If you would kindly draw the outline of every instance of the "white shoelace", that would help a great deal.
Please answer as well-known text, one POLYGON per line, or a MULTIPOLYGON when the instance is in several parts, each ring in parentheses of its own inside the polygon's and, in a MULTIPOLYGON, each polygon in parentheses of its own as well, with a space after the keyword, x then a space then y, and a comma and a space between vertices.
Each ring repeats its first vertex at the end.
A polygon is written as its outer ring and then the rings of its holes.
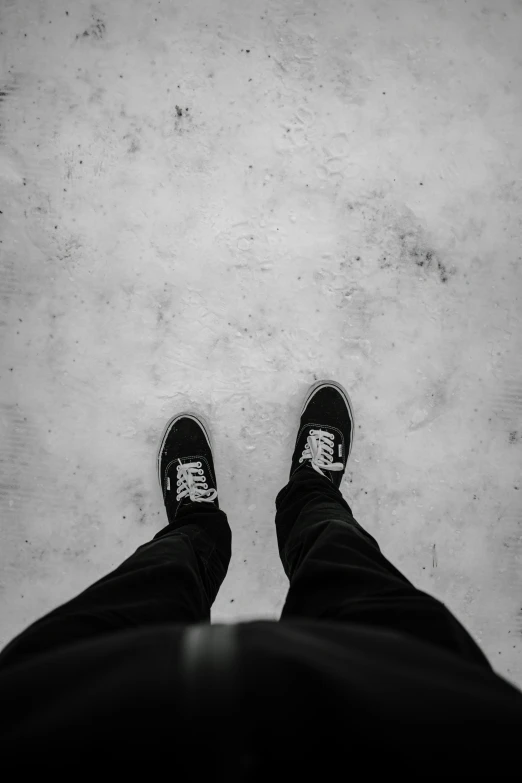
POLYGON ((307 459, 311 459, 311 467, 324 477, 322 470, 336 471, 344 470, 344 466, 342 462, 333 463, 333 446, 334 434, 326 431, 318 430, 310 430, 310 434, 307 440, 307 443, 299 462, 302 462, 307 459))
MULTIPOLYGON (((204 472, 201 467, 202 462, 182 463, 178 460, 180 464, 176 466, 177 470, 177 491, 176 502, 188 495, 192 502, 213 502, 216 498, 218 493, 216 489, 209 489, 204 472)), ((170 490, 170 476, 167 479, 167 490, 170 490)))

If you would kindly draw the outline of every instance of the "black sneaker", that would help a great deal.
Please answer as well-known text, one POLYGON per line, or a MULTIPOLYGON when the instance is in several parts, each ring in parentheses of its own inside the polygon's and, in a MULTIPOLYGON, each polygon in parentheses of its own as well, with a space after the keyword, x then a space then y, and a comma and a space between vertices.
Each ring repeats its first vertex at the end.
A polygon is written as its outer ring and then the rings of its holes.
POLYGON ((354 419, 351 401, 347 392, 341 384, 335 381, 321 380, 311 386, 306 395, 290 471, 290 478, 299 470, 307 467, 327 478, 339 489, 352 448, 354 432, 354 419))

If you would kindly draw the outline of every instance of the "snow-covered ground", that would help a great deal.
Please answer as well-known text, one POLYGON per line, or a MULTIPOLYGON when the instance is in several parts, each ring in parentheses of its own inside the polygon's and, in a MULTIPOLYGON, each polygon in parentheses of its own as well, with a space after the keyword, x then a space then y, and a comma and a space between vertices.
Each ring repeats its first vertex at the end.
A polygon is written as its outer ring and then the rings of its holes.
POLYGON ((357 423, 353 452, 341 488, 358 521, 378 539, 384 552, 416 585, 444 601, 477 639, 498 672, 522 686, 522 368, 521 294, 522 104, 522 6, 514 0, 455 2, 193 0, 189 3, 118 0, 97 4, 81 0, 2 0, 0 19, 0 208, 1 255, 0 464, 0 642, 2 646, 28 624, 104 575, 167 524, 155 464, 160 438, 168 418, 187 409, 200 411, 211 423, 220 502, 234 531, 232 563, 213 610, 213 622, 278 617, 288 585, 278 556, 274 522, 276 493, 286 484, 303 395, 316 378, 335 378, 351 392, 357 423))

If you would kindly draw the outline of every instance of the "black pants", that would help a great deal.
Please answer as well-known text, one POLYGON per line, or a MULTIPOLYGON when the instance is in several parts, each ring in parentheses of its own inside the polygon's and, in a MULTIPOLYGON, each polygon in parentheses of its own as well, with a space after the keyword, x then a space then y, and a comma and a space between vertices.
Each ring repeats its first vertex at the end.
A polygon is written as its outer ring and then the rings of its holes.
POLYGON ((444 780, 450 771, 463 780, 484 776, 502 780, 516 770, 522 717, 522 693, 496 674, 470 636, 442 603, 415 588, 381 553, 375 540, 358 525, 342 495, 328 480, 307 467, 293 477, 277 497, 276 529, 281 559, 291 585, 280 620, 210 625, 210 609, 227 571, 231 554, 231 533, 225 513, 204 503, 184 508, 175 524, 165 528, 114 571, 28 628, 0 653, 0 756, 3 768, 21 777, 52 771, 54 780, 70 779, 71 769, 87 776, 112 773, 119 779, 152 779, 166 774, 189 780, 264 782, 274 776, 282 780, 333 780, 342 775, 418 780, 420 775, 444 780))
MULTIPOLYGON (((491 669, 489 663, 470 635, 442 603, 416 588, 383 556, 375 539, 358 524, 339 490, 314 470, 305 468, 294 475, 276 498, 276 531, 281 560, 290 584, 280 620, 309 619, 344 621, 402 632, 456 654, 466 661, 491 669)), ((33 624, 10 643, 0 655, 0 673, 6 667, 60 647, 115 631, 174 623, 191 624, 209 622, 211 606, 226 575, 231 556, 231 532, 225 512, 209 505, 196 503, 182 509, 174 526, 169 524, 112 572, 69 601, 33 624)))

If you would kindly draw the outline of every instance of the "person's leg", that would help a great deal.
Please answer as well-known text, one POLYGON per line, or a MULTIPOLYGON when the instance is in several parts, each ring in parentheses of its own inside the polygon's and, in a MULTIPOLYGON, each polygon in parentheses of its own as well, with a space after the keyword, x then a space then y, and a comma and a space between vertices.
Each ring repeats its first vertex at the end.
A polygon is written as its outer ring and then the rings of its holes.
POLYGON ((231 532, 225 513, 210 504, 193 503, 182 508, 177 515, 175 525, 169 524, 112 572, 95 583, 76 597, 38 620, 9 643, 0 654, 0 667, 17 663, 41 652, 106 633, 137 626, 167 623, 190 623, 210 622, 210 610, 227 572, 231 556, 231 532))
POLYGON ((276 528, 280 557, 290 583, 288 595, 281 616, 282 621, 294 618, 337 620, 382 627, 412 635, 418 639, 450 650, 473 662, 490 667, 489 662, 463 626, 440 601, 417 589, 383 556, 375 539, 357 523, 341 493, 330 481, 312 469, 306 468, 295 473, 276 498, 276 528))

